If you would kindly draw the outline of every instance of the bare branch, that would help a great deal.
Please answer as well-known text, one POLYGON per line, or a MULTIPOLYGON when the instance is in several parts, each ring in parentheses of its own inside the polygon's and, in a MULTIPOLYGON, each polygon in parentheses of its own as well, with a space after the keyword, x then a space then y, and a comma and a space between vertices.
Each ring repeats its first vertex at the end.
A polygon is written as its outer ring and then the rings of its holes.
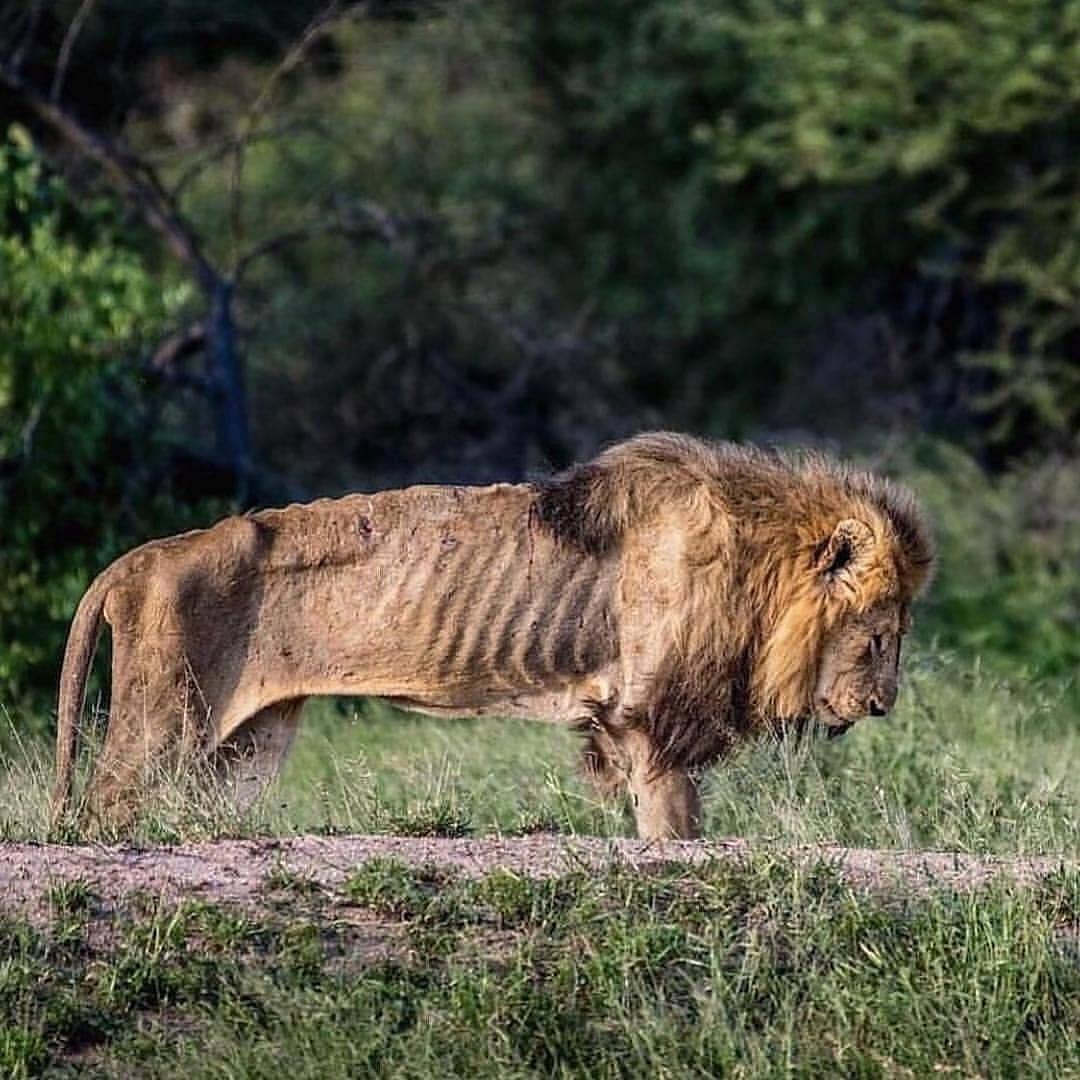
POLYGON ((21 453, 24 459, 29 458, 31 453, 34 436, 44 413, 46 399, 44 395, 34 403, 20 432, 21 453))
POLYGON ((343 231, 351 235, 377 235, 390 247, 399 252, 403 251, 405 234, 403 227, 406 223, 388 211, 374 203, 364 200, 346 202, 342 197, 335 200, 335 209, 343 231))
POLYGON ((94 6, 95 0, 82 0, 66 32, 59 52, 49 97, 53 103, 59 102, 61 93, 72 51, 84 25, 94 6))
MULTIPOLYGON (((178 155, 175 151, 168 154, 159 153, 152 159, 163 165, 169 165, 171 160, 178 157, 189 162, 169 189, 173 198, 178 203, 186 191, 206 170, 234 153, 236 148, 236 137, 228 136, 213 141, 209 141, 193 153, 190 149, 185 148, 178 155)), ((248 138, 248 146, 263 142, 270 142, 282 139, 299 131, 310 134, 312 129, 312 123, 306 117, 303 121, 290 120, 259 131, 248 138)))
POLYGON ((313 19, 270 74, 240 124, 234 144, 233 166, 229 182, 230 218, 234 260, 238 259, 243 237, 242 205, 243 177, 247 147, 281 80, 304 62, 314 44, 330 32, 345 18, 354 18, 366 10, 366 5, 358 5, 342 15, 338 0, 331 0, 330 4, 313 19))
POLYGON ((197 280, 209 303, 210 313, 207 329, 207 368, 211 385, 208 397, 214 410, 219 447, 217 452, 231 463, 236 482, 236 498, 243 503, 249 494, 252 466, 242 361, 236 351, 231 282, 217 269, 203 251, 197 235, 164 188, 155 170, 101 133, 84 126, 77 117, 41 93, 0 60, 0 86, 6 86, 58 136, 83 157, 96 165, 120 197, 161 237, 167 247, 197 280))
POLYGON ((30 409, 17 437, 18 450, 5 457, 0 457, 0 482, 8 482, 19 475, 26 466, 31 456, 36 431, 44 414, 46 404, 49 396, 47 391, 43 396, 37 399, 30 409))
POLYGON ((159 344, 147 361, 147 367, 156 374, 171 375, 185 359, 205 347, 207 339, 207 329, 204 321, 198 321, 167 337, 159 344))
POLYGON ((245 125, 249 130, 256 124, 267 108, 278 83, 305 61, 310 50, 315 43, 346 19, 355 18, 366 9, 366 5, 358 5, 342 15, 338 1, 333 0, 324 10, 316 15, 267 78, 245 117, 245 125))
POLYGON ((278 253, 294 245, 320 236, 335 235, 352 239, 361 238, 377 239, 393 250, 401 252, 403 237, 403 222, 386 210, 366 200, 346 205, 339 199, 332 215, 275 234, 255 244, 238 258, 232 279, 238 283, 252 264, 264 257, 278 253))
POLYGON ((254 263, 264 257, 278 253, 296 244, 301 243, 320 235, 328 235, 341 232, 341 224, 336 220, 326 220, 280 232, 256 244, 237 259, 233 275, 234 280, 239 282, 254 263))

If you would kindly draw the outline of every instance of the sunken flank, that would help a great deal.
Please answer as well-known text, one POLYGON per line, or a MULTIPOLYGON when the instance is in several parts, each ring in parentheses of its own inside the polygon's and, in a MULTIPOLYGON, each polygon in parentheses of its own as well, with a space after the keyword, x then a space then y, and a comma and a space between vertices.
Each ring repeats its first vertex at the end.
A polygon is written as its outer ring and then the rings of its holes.
POLYGON ((909 492, 816 456, 799 460, 670 434, 651 434, 613 446, 591 462, 541 484, 474 488, 421 486, 261 512, 137 547, 102 572, 87 591, 73 620, 60 683, 55 815, 70 808, 77 725, 99 629, 108 622, 113 634, 112 694, 107 735, 85 799, 93 818, 120 824, 130 819, 162 761, 210 760, 204 769, 241 802, 251 800, 281 765, 310 694, 369 695, 432 714, 523 716, 576 725, 587 735, 586 765, 604 789, 629 788, 642 836, 690 836, 697 832, 698 806, 691 770, 715 760, 755 730, 816 715, 837 735, 863 714, 887 712, 896 694, 900 644, 912 600, 929 579, 933 545, 909 492))

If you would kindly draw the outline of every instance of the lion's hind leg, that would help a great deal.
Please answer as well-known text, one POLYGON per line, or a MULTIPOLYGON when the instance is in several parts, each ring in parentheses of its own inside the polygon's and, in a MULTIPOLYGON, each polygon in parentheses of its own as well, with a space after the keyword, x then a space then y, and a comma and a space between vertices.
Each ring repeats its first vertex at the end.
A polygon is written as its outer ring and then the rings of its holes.
POLYGON ((116 831, 130 828, 151 793, 167 775, 170 768, 183 760, 206 727, 208 712, 187 662, 169 665, 156 656, 135 657, 126 640, 114 641, 112 691, 106 734, 84 794, 81 818, 92 830, 116 831), (144 669, 156 672, 153 681, 141 673, 144 669))
POLYGON ((151 787, 154 762, 160 759, 169 748, 172 732, 164 727, 143 723, 137 718, 125 713, 118 715, 114 711, 110 716, 104 743, 86 788, 81 816, 83 822, 92 830, 126 830, 132 825, 151 787))
POLYGON ((246 720, 214 750, 213 767, 221 794, 241 813, 251 808, 278 774, 295 737, 305 699, 295 698, 265 707, 246 720))

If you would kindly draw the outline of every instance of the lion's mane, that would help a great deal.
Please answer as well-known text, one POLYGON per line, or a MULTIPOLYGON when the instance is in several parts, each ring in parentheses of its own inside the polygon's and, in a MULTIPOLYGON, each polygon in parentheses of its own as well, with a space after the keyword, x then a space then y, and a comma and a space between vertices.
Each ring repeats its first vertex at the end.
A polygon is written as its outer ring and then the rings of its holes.
POLYGON ((932 536, 910 491, 890 481, 816 454, 791 455, 666 433, 638 436, 538 486, 538 518, 564 543, 592 556, 624 557, 624 585, 648 558, 648 547, 635 553, 634 544, 666 521, 676 523, 685 536, 683 559, 665 569, 674 577, 680 598, 670 619, 671 642, 654 675, 647 703, 623 713, 600 706, 583 727, 589 736, 586 765, 603 783, 611 766, 608 736, 625 726, 642 728, 651 738, 658 768, 706 766, 741 737, 760 727, 806 716, 824 640, 842 615, 892 601, 906 607, 927 583, 935 560, 932 536), (839 597, 820 587, 822 545, 845 518, 867 523, 873 534, 872 547, 862 555, 857 589, 839 597))

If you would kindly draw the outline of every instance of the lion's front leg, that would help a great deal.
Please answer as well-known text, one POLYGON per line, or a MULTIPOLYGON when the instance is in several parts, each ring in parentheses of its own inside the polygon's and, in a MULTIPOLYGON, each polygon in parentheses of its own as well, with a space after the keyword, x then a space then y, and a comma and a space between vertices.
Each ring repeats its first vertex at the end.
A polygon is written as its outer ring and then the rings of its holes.
POLYGON ((639 838, 651 840, 670 839, 694 839, 700 835, 700 802, 696 784, 687 770, 679 768, 656 771, 651 743, 643 732, 628 733, 625 747, 629 761, 628 787, 633 803, 639 838))
POLYGON ((700 834, 700 803, 695 782, 685 770, 670 770, 650 779, 632 777, 629 785, 633 801, 638 834, 641 839, 696 839, 700 834))

